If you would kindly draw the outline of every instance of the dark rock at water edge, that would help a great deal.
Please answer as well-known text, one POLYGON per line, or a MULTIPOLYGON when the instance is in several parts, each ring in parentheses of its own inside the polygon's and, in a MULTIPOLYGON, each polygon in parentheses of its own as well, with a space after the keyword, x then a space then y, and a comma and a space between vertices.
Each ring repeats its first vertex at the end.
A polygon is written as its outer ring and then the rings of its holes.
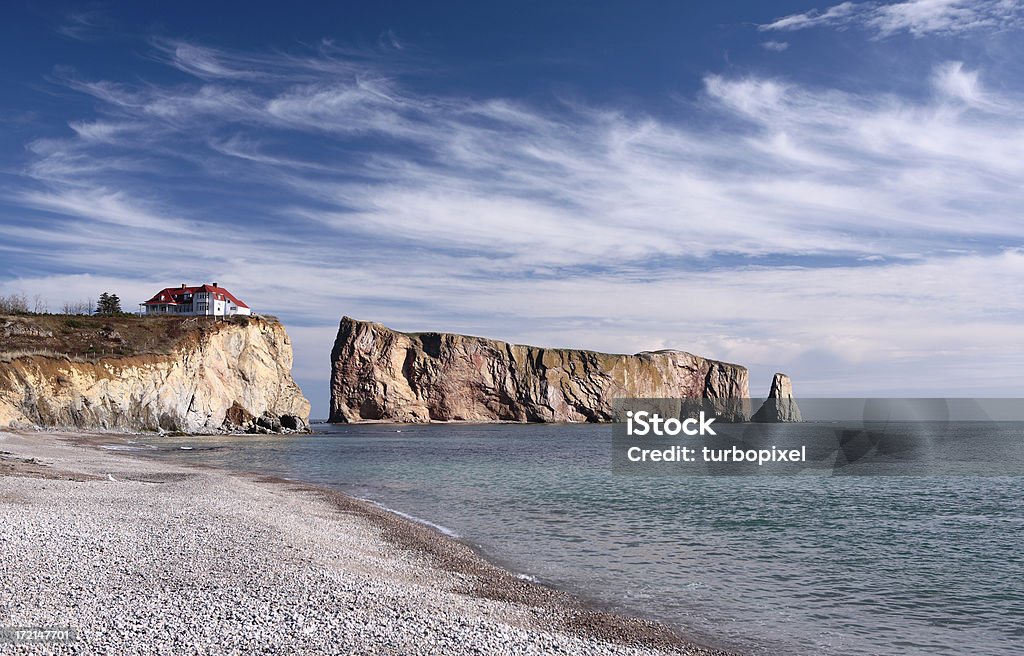
POLYGON ((793 395, 793 390, 791 380, 786 374, 775 372, 768 398, 751 419, 752 422, 767 423, 779 423, 802 422, 801 414, 793 395))

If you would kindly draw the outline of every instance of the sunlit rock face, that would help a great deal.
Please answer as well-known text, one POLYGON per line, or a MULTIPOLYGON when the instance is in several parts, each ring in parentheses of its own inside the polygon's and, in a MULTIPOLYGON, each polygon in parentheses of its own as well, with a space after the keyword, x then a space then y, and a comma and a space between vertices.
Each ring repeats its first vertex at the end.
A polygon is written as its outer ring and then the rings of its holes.
POLYGON ((401 333, 380 324, 342 318, 332 354, 331 422, 349 422, 372 420, 403 422, 451 421, 574 422, 602 422, 615 420, 614 400, 621 398, 704 398, 737 400, 749 397, 747 368, 678 351, 645 352, 634 355, 620 355, 568 349, 552 349, 512 344, 495 340, 448 333, 401 333))
POLYGON ((190 433, 208 433, 228 431, 271 432, 308 429, 310 405, 292 378, 292 348, 284 328, 276 319, 254 317, 239 318, 228 321, 204 322, 195 319, 182 321, 181 335, 166 353, 148 353, 87 359, 48 352, 9 355, 0 360, 0 427, 19 426, 138 431, 178 431, 190 433))

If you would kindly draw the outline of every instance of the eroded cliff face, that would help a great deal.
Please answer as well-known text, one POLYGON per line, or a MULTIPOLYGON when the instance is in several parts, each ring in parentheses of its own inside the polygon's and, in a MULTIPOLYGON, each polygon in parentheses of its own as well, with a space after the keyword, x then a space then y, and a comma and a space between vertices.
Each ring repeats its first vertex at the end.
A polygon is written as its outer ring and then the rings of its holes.
POLYGON ((452 421, 599 422, 615 419, 614 398, 701 398, 740 400, 748 398, 748 371, 742 366, 711 360, 680 351, 647 352, 634 355, 617 355, 578 350, 540 348, 463 335, 440 333, 400 333, 379 324, 342 318, 332 355, 331 422, 382 420, 401 422, 452 421))
POLYGON ((186 330, 166 354, 141 354, 85 360, 56 354, 0 354, 0 427, 30 426, 141 431, 167 430, 200 433, 239 430, 258 432, 307 429, 310 405, 291 377, 292 349, 284 327, 274 319, 253 317, 206 324, 186 330))
POLYGON ((764 423, 779 423, 798 422, 802 421, 801 413, 794 397, 792 383, 788 375, 781 373, 775 373, 772 382, 768 398, 753 416, 750 421, 764 423))

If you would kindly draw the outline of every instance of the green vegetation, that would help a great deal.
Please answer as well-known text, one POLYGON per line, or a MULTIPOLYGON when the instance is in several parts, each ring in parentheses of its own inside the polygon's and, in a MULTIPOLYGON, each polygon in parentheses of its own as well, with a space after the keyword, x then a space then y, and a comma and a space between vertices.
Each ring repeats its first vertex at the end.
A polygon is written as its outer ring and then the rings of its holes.
POLYGON ((119 297, 115 294, 111 294, 107 292, 103 292, 100 296, 95 311, 95 315, 112 316, 123 314, 119 297))

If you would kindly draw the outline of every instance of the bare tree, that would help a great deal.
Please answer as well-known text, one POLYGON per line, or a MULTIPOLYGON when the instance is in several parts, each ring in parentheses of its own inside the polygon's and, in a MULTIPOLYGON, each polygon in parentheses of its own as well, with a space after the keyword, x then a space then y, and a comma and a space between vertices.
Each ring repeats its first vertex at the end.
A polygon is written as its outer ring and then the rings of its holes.
POLYGON ((81 300, 74 302, 65 302, 63 306, 63 314, 74 315, 89 315, 92 311, 92 300, 81 300))
POLYGON ((12 314, 21 313, 28 313, 29 309, 29 305, 27 297, 23 294, 12 294, 4 296, 0 296, 0 313, 12 314))
POLYGON ((38 294, 35 294, 33 301, 33 312, 37 314, 49 314, 49 305, 45 298, 38 294))

